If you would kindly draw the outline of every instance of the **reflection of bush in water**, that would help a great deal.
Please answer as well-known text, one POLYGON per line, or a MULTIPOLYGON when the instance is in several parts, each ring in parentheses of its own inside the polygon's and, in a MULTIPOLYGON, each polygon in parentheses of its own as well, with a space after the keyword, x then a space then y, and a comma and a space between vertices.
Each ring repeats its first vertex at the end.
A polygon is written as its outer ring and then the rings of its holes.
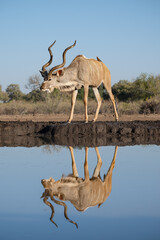
POLYGON ((61 146, 55 145, 47 145, 43 146, 42 150, 44 153, 51 154, 54 152, 60 152, 62 148, 61 146))

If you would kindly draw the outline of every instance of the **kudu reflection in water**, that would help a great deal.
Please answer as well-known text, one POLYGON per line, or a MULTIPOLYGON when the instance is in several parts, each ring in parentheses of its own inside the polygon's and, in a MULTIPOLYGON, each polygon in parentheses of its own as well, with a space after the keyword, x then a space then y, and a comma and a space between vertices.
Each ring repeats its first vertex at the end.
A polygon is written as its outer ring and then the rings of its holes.
POLYGON ((77 223, 69 219, 67 212, 67 205, 62 201, 70 201, 78 211, 85 211, 89 207, 98 205, 99 206, 106 201, 111 192, 112 186, 112 172, 114 168, 115 164, 116 154, 117 154, 118 146, 116 146, 115 149, 113 159, 107 173, 104 177, 103 182, 100 176, 100 170, 102 165, 102 161, 97 147, 95 147, 96 152, 97 156, 97 164, 95 168, 94 172, 91 178, 89 178, 88 161, 88 147, 85 148, 85 152, 84 175, 84 179, 79 177, 75 161, 73 149, 72 147, 69 147, 71 155, 72 163, 72 171, 73 171, 72 175, 68 175, 67 177, 62 177, 60 180, 56 181, 51 177, 48 179, 43 179, 41 182, 45 189, 45 191, 42 196, 44 203, 50 207, 52 211, 50 219, 57 227, 57 224, 53 221, 54 213, 54 208, 52 204, 48 200, 48 196, 55 203, 64 207, 64 215, 66 219, 70 222, 75 224, 78 229, 77 223), (58 200, 54 198, 55 196, 58 200))

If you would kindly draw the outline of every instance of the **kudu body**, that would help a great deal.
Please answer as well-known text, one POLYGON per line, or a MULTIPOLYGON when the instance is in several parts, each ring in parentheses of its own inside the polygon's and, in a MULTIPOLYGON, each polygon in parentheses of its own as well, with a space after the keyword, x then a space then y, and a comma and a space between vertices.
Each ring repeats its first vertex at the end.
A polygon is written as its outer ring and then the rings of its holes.
POLYGON ((50 58, 49 62, 45 64, 42 68, 41 74, 44 79, 44 81, 41 86, 41 90, 51 92, 56 88, 61 91, 65 91, 72 92, 71 111, 70 116, 68 122, 71 122, 73 118, 73 115, 78 89, 84 87, 84 95, 85 117, 85 121, 88 122, 87 104, 88 100, 88 92, 89 86, 93 88, 94 93, 98 103, 95 116, 93 121, 96 121, 98 116, 102 100, 98 90, 98 88, 102 83, 108 92, 112 102, 114 109, 115 116, 115 120, 118 121, 118 114, 116 110, 115 100, 111 88, 111 77, 109 69, 105 65, 97 56, 97 60, 93 59, 88 59, 82 55, 77 56, 67 68, 63 68, 66 62, 66 52, 71 48, 75 46, 76 42, 73 45, 65 49, 63 53, 63 63, 59 65, 54 67, 48 72, 47 72, 46 68, 52 63, 53 57, 52 53, 51 48, 55 42, 48 48, 50 54, 50 58))
POLYGON ((64 213, 66 218, 71 222, 77 225, 77 224, 68 218, 67 213, 67 206, 63 201, 69 201, 71 202, 78 211, 85 211, 89 207, 98 205, 98 207, 107 199, 111 192, 112 186, 112 172, 115 165, 115 161, 118 148, 119 147, 115 147, 114 156, 109 169, 107 173, 104 177, 103 182, 100 177, 100 170, 102 165, 102 161, 97 147, 95 148, 97 156, 97 165, 91 178, 89 178, 88 163, 88 148, 85 148, 85 153, 84 174, 84 178, 79 178, 74 156, 73 149, 72 147, 69 147, 71 155, 72 163, 72 168, 73 174, 66 177, 62 177, 60 180, 56 181, 52 178, 47 179, 43 179, 41 182, 45 189, 45 191, 42 196, 44 203, 51 207, 52 211, 50 220, 55 224, 52 219, 54 215, 54 208, 51 203, 47 201, 48 197, 57 204, 64 206, 64 213), (59 199, 57 200, 53 197, 57 197, 59 199), (58 201, 60 200, 64 200, 62 201, 58 201))

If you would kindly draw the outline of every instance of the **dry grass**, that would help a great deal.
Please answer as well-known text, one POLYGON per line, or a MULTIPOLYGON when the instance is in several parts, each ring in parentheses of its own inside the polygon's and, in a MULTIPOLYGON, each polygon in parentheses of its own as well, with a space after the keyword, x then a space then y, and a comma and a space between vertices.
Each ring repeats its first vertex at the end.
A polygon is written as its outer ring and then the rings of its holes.
MULTIPOLYGON (((53 101, 50 99, 45 102, 35 102, 37 103, 22 101, 12 101, 8 103, 1 103, 0 106, 0 115, 11 115, 22 114, 20 115, 29 114, 51 114, 56 113, 54 114, 61 113, 67 114, 69 113, 71 108, 71 104, 70 99, 66 98, 65 100, 63 99, 56 99, 53 101)), ((73 111, 77 114, 83 114, 84 112, 84 106, 83 101, 77 100, 75 106, 75 111, 73 111)), ((108 113, 112 112, 111 107, 112 109, 111 103, 108 101, 104 101, 101 108, 100 112, 107 113, 108 113)), ((94 114, 96 110, 97 102, 91 99, 88 103, 88 113, 90 114, 94 114)))
POLYGON ((129 103, 125 102, 119 102, 118 106, 118 110, 119 114, 128 114, 126 115, 138 114, 140 109, 140 107, 142 103, 143 102, 139 101, 137 102, 127 102, 129 103))
POLYGON ((70 105, 69 101, 59 101, 61 100, 54 102, 49 101, 45 102, 39 102, 35 103, 20 101, 13 101, 8 103, 2 104, 0 104, 0 114, 10 115, 21 114, 21 115, 26 114, 49 114, 62 112, 66 112, 68 108, 69 109, 70 109, 70 105))
MULTIPOLYGON (((69 114, 71 107, 70 98, 66 97, 68 98, 58 98, 53 100, 49 99, 45 102, 35 102, 37 103, 22 101, 12 101, 8 103, 0 103, 0 115, 14 115, 19 114, 23 115, 30 114, 57 114, 61 113, 65 114, 69 114)), ((118 102, 117 106, 118 112, 121 115, 125 114, 129 115, 136 114, 145 114, 154 113, 159 114, 160 112, 160 100, 159 98, 155 98, 147 101, 125 102, 118 102)), ((112 114, 114 113, 113 108, 111 101, 103 101, 101 106, 100 113, 107 114, 112 114)), ((75 110, 75 114, 83 114, 84 112, 84 106, 83 101, 78 100, 76 101, 75 110)), ((88 114, 95 114, 97 104, 95 100, 89 100, 88 103, 88 114)))

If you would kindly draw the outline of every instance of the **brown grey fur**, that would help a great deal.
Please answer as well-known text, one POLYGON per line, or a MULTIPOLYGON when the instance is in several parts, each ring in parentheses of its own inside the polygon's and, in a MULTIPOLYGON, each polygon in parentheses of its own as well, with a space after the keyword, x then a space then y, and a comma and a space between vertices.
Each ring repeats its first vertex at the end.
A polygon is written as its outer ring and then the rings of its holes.
MULTIPOLYGON (((85 121, 88 122, 87 104, 88 100, 88 87, 92 87, 97 100, 98 104, 94 120, 92 121, 96 121, 98 116, 102 100, 99 93, 97 88, 103 83, 104 86, 108 92, 110 97, 113 104, 115 115, 115 120, 118 121, 118 114, 116 109, 115 100, 111 88, 111 77, 109 69, 106 66, 99 58, 95 59, 88 59, 82 55, 78 55, 72 62, 68 67, 57 70, 55 66, 56 72, 53 72, 53 67, 48 73, 43 71, 41 73, 44 78, 44 82, 42 83, 41 90, 51 92, 56 88, 62 91, 72 91, 72 102, 71 111, 69 119, 69 122, 71 122, 73 118, 74 107, 78 91, 81 87, 84 87, 84 94, 85 116, 85 121)), ((65 62, 65 58, 63 63, 57 67, 64 66, 65 62)), ((67 50, 74 46, 74 45, 70 46, 67 50)), ((66 53, 66 49, 64 52, 66 53)))
MULTIPOLYGON (((85 148, 85 152, 84 175, 84 179, 79 177, 78 174, 74 157, 73 148, 69 147, 71 155, 72 163, 72 168, 73 174, 66 177, 62 177, 60 180, 56 181, 52 178, 44 179, 41 181, 45 189, 44 197, 50 197, 54 202, 54 197, 56 197, 60 200, 66 201, 70 201, 78 211, 85 211, 89 207, 98 205, 99 207, 107 199, 111 192, 112 186, 112 172, 114 168, 118 147, 115 148, 114 156, 109 169, 107 173, 104 177, 103 182, 100 177, 100 170, 102 165, 102 161, 99 153, 98 148, 95 148, 98 162, 92 177, 89 179, 88 162, 88 148, 85 148)), ((66 215, 67 213, 67 206, 66 208, 66 215)))

